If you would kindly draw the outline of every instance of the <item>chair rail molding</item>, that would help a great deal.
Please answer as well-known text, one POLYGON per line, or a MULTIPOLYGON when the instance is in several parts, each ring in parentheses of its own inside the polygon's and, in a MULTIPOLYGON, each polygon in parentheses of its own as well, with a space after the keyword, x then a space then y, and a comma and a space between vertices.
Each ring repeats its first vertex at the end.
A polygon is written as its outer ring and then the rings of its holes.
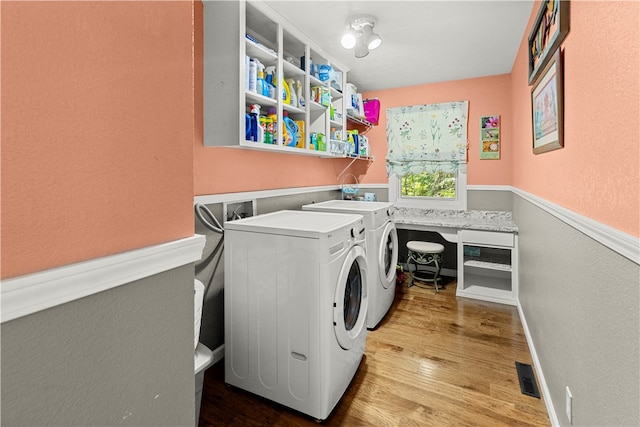
POLYGON ((195 235, 190 237, 68 265, 1 281, 0 291, 1 303, 1 323, 9 321, 110 289, 194 262, 201 259, 205 243, 205 236, 195 235))
POLYGON ((505 191, 509 190, 514 194, 519 196, 581 232, 605 246, 630 260, 640 265, 640 239, 636 237, 587 217, 537 196, 515 187, 500 185, 493 186, 489 185, 476 185, 472 186, 468 186, 468 190, 485 191, 491 191, 500 190, 505 191))

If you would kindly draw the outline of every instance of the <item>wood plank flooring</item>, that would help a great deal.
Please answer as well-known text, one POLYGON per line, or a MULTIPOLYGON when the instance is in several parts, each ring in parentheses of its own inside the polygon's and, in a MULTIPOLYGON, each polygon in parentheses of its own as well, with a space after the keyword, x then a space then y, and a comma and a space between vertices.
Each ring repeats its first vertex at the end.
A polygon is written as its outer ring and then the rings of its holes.
MULTIPOLYGON (((368 333, 365 356, 353 381, 343 397, 324 424, 330 426, 548 426, 550 422, 543 400, 521 394, 514 362, 532 363, 530 354, 516 308, 509 306, 455 297, 456 283, 452 281, 437 295, 432 288, 398 286, 393 307, 377 328, 368 333)), ((314 419, 239 389, 224 384, 224 361, 206 370, 199 426, 316 426, 314 419)))

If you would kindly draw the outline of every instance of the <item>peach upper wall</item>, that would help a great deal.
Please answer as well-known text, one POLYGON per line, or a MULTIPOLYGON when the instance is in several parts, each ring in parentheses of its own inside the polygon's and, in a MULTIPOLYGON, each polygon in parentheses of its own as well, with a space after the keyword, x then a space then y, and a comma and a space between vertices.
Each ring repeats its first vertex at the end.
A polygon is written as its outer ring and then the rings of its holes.
POLYGON ((531 89, 527 83, 527 37, 539 4, 534 5, 533 13, 512 72, 512 84, 514 129, 513 185, 519 188, 605 224, 636 236, 640 234, 639 166, 640 162, 640 64, 639 60, 640 44, 640 2, 608 2, 572 1, 570 15, 570 31, 563 43, 564 61, 564 148, 537 155, 532 154, 532 127, 530 93, 531 89))
MULTIPOLYGON (((470 101, 469 140, 470 144, 469 184, 509 184, 511 179, 511 134, 510 79, 509 74, 484 78, 367 93, 362 94, 366 97, 377 97, 381 99, 382 109, 379 126, 373 128, 367 134, 370 138, 371 152, 375 158, 373 162, 357 161, 345 173, 355 175, 361 183, 387 184, 385 160, 386 152, 385 108, 394 106, 411 105, 466 99, 470 101), (503 152, 500 160, 479 160, 479 116, 501 114, 504 125, 502 130, 503 152)), ((322 159, 295 155, 266 153, 234 148, 208 147, 203 146, 202 127, 202 2, 195 2, 195 102, 196 106, 195 119, 196 136, 194 146, 194 182, 195 194, 199 195, 282 188, 340 184, 344 177, 336 178, 351 161, 340 159, 322 159)))
MULTIPOLYGON (((195 195, 202 195, 284 188, 330 185, 339 184, 343 178, 336 178, 350 162, 344 159, 327 159, 279 153, 269 153, 237 148, 215 147, 204 147, 203 142, 203 101, 202 97, 203 85, 203 36, 202 5, 201 1, 195 1, 194 65, 195 107, 195 135, 193 159, 194 167, 194 185, 195 195)), ((369 162, 359 161, 347 171, 361 179, 369 166, 369 162)))
POLYGON ((386 142, 386 108, 465 100, 469 100, 468 141, 469 145, 468 156, 468 185, 509 185, 511 181, 511 171, 513 144, 511 135, 512 123, 510 89, 511 83, 509 74, 482 78, 470 79, 368 92, 363 94, 363 98, 379 98, 381 105, 379 124, 367 133, 376 160, 369 170, 363 182, 368 183, 387 183, 385 160, 387 147, 386 142), (501 156, 499 160, 480 160, 480 116, 501 115, 501 156))
POLYGON ((192 7, 190 2, 1 2, 2 58, 2 219, 2 278, 8 278, 193 235, 193 162, 192 7))

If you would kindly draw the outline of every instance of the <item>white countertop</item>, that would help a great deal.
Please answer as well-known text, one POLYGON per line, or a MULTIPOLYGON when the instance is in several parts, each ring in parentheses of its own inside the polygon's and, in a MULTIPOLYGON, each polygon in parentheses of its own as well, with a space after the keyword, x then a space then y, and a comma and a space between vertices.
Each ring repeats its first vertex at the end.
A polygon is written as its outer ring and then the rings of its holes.
POLYGON ((394 207, 392 210, 392 218, 396 224, 450 228, 476 230, 517 233, 518 229, 512 218, 512 213, 504 211, 478 211, 442 210, 434 209, 402 208, 394 207))

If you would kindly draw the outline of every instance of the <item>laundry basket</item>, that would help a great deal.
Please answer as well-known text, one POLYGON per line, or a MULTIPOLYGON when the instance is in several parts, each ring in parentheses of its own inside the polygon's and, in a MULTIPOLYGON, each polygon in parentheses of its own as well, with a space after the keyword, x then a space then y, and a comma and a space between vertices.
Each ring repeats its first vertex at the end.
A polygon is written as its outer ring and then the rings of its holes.
POLYGON ((359 184, 358 180, 356 176, 352 174, 348 174, 343 178, 341 186, 342 198, 344 200, 353 200, 358 197, 359 191, 359 184), (351 184, 346 183, 351 180, 351 179, 356 182, 351 184))

